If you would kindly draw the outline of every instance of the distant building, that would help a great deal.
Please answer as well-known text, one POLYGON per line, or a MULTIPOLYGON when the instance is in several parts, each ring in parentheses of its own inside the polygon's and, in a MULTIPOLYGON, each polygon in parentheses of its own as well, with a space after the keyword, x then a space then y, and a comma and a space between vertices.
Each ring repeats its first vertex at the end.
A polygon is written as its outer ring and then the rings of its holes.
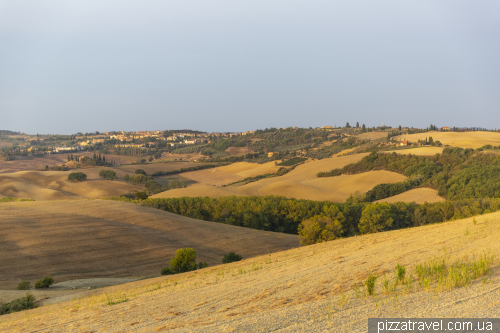
POLYGON ((408 144, 408 141, 401 141, 400 144, 400 146, 408 146, 409 142, 408 144))
POLYGON ((450 131, 450 127, 448 127, 444 126, 446 127, 442 127, 441 126, 440 131, 450 131))
POLYGON ((270 157, 279 156, 279 152, 268 152, 268 157, 270 157))

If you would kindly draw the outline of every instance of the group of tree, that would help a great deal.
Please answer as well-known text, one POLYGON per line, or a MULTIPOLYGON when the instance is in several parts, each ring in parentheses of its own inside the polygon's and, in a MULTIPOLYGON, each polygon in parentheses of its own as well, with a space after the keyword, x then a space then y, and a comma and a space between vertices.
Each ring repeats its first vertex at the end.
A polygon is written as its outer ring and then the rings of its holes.
MULTIPOLYGON (((173 180, 164 185, 160 184, 154 180, 154 177, 149 175, 142 169, 135 169, 135 175, 129 176, 128 174, 124 175, 123 180, 135 184, 143 184, 146 188, 146 192, 148 195, 152 195, 172 189, 178 188, 182 188, 186 187, 186 186, 183 180, 173 180)), ((125 195, 125 197, 130 197, 130 195, 125 195)))
POLYGON ((112 170, 101 170, 99 174, 99 176, 108 180, 110 180, 117 179, 116 172, 112 170))
POLYGON ((68 180, 75 182, 75 181, 82 182, 80 181, 85 181, 87 177, 87 175, 81 172, 78 172, 74 173, 70 173, 68 176, 68 180))
MULTIPOLYGON (((375 170, 386 170, 400 173, 408 177, 421 177, 420 185, 438 190, 438 194, 450 200, 456 200, 474 198, 500 198, 500 155, 480 152, 473 149, 451 148, 445 148, 442 154, 437 154, 433 156, 423 156, 396 154, 373 153, 363 158, 360 162, 348 165, 343 168, 318 173, 318 177, 330 177, 345 174, 355 174, 375 170)), ((400 187, 408 184, 386 185, 385 189, 400 187)))
MULTIPOLYGON (((335 203, 327 201, 298 200, 275 196, 245 197, 232 196, 215 198, 202 197, 162 198, 149 199, 142 201, 143 205, 198 219, 263 230, 296 234, 300 231, 305 238, 309 235, 320 235, 319 239, 329 240, 333 238, 354 236, 360 234, 405 228, 465 218, 473 216, 500 210, 500 199, 494 198, 472 199, 421 204, 409 203, 379 204, 356 202, 335 203)), ((114 198, 118 200, 127 200, 124 198, 114 198)))

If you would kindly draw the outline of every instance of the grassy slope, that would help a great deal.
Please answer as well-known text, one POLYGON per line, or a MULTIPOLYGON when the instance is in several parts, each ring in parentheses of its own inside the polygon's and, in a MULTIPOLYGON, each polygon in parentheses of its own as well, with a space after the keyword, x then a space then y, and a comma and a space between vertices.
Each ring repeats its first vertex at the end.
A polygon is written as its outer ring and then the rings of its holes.
POLYGON ((497 270, 483 282, 477 280, 470 287, 435 293, 432 286, 427 292, 415 284, 407 291, 399 291, 397 295, 383 295, 379 281, 375 297, 366 296, 353 291, 353 283, 361 283, 370 271, 378 274, 391 272, 397 262, 407 266, 407 274, 414 274, 413 264, 444 254, 454 257, 481 253, 484 249, 498 256, 500 252, 500 212, 476 217, 476 223, 469 219, 440 224, 338 240, 253 258, 239 262, 179 275, 135 282, 129 284, 102 289, 101 295, 21 313, 0 317, 0 329, 25 332, 46 329, 56 332, 71 330, 99 331, 112 328, 118 331, 148 332, 155 331, 184 332, 194 330, 198 332, 241 331, 333 331, 366 332, 367 317, 497 317, 500 309, 499 294, 500 277, 497 270), (121 300, 126 302, 112 305, 106 303, 121 300))
POLYGON ((135 276, 159 275, 160 270, 175 254, 175 249, 191 247, 198 251, 199 261, 205 261, 210 265, 218 264, 225 253, 234 251, 248 258, 263 254, 298 247, 298 236, 268 232, 197 220, 142 206, 123 202, 92 200, 72 200, 74 201, 17 202, 0 204, 0 228, 2 232, 0 240, 0 275, 3 280, 16 281, 39 278, 49 274, 54 276, 57 282, 73 278, 135 276))

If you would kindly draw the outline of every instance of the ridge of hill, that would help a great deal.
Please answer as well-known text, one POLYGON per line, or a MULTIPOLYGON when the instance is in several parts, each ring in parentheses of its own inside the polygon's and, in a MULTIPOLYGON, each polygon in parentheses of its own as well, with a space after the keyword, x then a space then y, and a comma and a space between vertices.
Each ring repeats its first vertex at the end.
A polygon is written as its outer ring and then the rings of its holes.
POLYGON ((478 217, 438 224, 342 239, 299 248, 178 275, 145 280, 102 289, 93 296, 64 303, 0 317, 0 329, 28 332, 45 329, 55 332, 74 330, 94 331, 105 330, 144 332, 159 331, 177 332, 266 331, 279 331, 296 332, 309 331, 366 332, 367 318, 374 317, 385 318, 468 317, 497 317, 500 309, 499 294, 500 277, 498 265, 500 226, 500 213, 492 213, 478 217), (447 263, 457 259, 464 261, 483 253, 496 256, 490 274, 463 287, 440 290, 436 284, 420 285, 416 282, 406 284, 384 294, 383 276, 392 280, 396 262, 407 267, 406 276, 416 276, 415 265, 430 260, 444 258, 447 263), (368 296, 363 290, 362 283, 370 272, 378 276, 374 296, 368 296))

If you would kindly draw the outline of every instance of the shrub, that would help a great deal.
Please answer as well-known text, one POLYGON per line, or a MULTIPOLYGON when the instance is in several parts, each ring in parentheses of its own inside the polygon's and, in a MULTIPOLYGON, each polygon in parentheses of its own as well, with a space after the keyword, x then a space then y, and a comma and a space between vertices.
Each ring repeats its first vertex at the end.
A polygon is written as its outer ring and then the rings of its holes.
POLYGON ((161 271, 161 275, 171 275, 177 273, 168 265, 164 267, 163 267, 161 271))
POLYGON ((19 290, 30 290, 31 288, 31 282, 29 281, 21 281, 23 282, 19 282, 16 289, 19 290))
POLYGON ((73 181, 85 181, 87 177, 87 175, 81 172, 77 172, 75 173, 70 173, 68 176, 68 180, 73 181))
MULTIPOLYGON (((333 219, 330 217, 316 215, 316 216, 305 220, 300 223, 298 227, 298 232, 300 240, 300 245, 308 245, 336 239, 341 237, 343 231, 341 222, 337 219, 333 219)), ((342 213, 339 212, 341 216, 343 217, 342 213)))
POLYGON ((99 176, 108 180, 117 179, 116 172, 115 172, 111 170, 101 170, 99 174, 99 176))
POLYGON ((135 172, 135 174, 140 174, 147 175, 147 173, 142 169, 136 169, 135 172))
POLYGON ((230 252, 230 253, 224 255, 222 259, 222 263, 225 264, 242 260, 244 258, 240 255, 239 255, 234 252, 230 252))
POLYGON ((205 262, 199 262, 197 265, 197 269, 200 269, 208 267, 208 264, 205 262))
POLYGON ((148 194, 145 192, 139 192, 135 193, 135 198, 141 200, 146 200, 148 198, 148 194))
POLYGON ((53 284, 54 280, 51 276, 46 276, 42 279, 40 279, 36 282, 35 287, 37 289, 43 288, 47 288, 51 285, 53 284))
POLYGON ((128 182, 130 178, 131 177, 127 174, 126 173, 123 177, 123 180, 128 182))
POLYGON ((182 249, 183 248, 176 250, 176 256, 170 261, 170 265, 174 271, 181 273, 191 271, 196 269, 196 252, 193 248, 188 248, 182 249))
POLYGON ((0 303, 0 315, 2 315, 20 311, 30 309, 36 308, 37 306, 35 297, 31 294, 27 293, 25 297, 19 298, 9 303, 0 303))

